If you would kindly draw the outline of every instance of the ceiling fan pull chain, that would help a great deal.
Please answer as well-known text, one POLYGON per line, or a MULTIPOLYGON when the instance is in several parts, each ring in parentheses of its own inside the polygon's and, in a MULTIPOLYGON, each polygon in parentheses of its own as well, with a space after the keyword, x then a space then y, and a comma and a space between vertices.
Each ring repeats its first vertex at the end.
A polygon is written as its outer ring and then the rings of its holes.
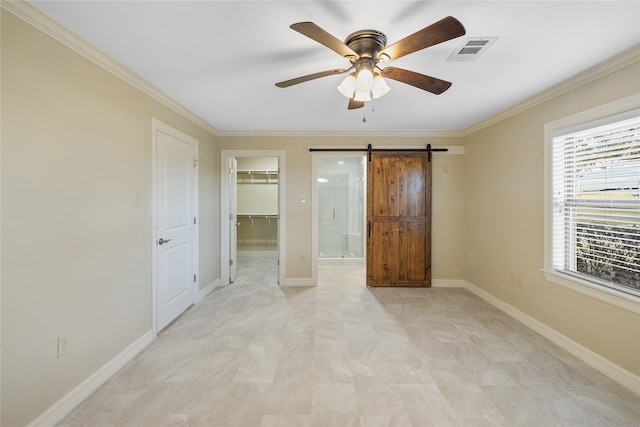
POLYGON ((362 122, 365 123, 366 123, 366 109, 363 109, 363 117, 362 122))

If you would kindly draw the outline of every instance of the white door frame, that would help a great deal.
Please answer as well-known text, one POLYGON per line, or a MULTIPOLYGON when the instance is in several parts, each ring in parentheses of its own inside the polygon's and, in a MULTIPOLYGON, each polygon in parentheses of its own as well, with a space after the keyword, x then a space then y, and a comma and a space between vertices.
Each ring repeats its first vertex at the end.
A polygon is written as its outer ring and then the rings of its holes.
POLYGON ((229 200, 228 207, 234 211, 229 213, 229 239, 230 243, 229 247, 230 251, 230 261, 228 264, 230 273, 229 278, 230 283, 236 280, 237 276, 237 241, 238 229, 237 206, 237 192, 238 188, 237 179, 237 159, 233 156, 233 161, 229 161, 228 167, 230 170, 230 176, 232 177, 227 188, 229 191, 229 200))
POLYGON ((196 275, 196 279, 191 285, 191 290, 194 296, 194 303, 196 293, 199 288, 199 217, 199 170, 198 166, 199 152, 199 141, 191 136, 176 129, 166 124, 155 118, 152 118, 151 125, 151 195, 150 203, 152 229, 151 231, 151 238, 152 300, 151 304, 152 310, 152 330, 153 336, 157 336, 157 276, 156 272, 157 266, 157 242, 158 238, 156 229, 157 223, 157 216, 155 205, 157 198, 156 192, 157 188, 156 178, 157 168, 157 132, 160 131, 193 145, 195 150, 195 164, 193 170, 194 195, 193 202, 193 215, 198 218, 193 228, 194 254, 194 260, 196 275))
POLYGON ((221 197, 220 210, 221 227, 220 238, 221 272, 221 280, 223 285, 229 284, 229 193, 229 158, 234 157, 277 157, 279 170, 278 181, 278 272, 278 281, 280 285, 284 285, 286 267, 285 262, 286 247, 285 243, 286 229, 286 175, 286 150, 247 150, 221 150, 221 179, 220 183, 221 197))

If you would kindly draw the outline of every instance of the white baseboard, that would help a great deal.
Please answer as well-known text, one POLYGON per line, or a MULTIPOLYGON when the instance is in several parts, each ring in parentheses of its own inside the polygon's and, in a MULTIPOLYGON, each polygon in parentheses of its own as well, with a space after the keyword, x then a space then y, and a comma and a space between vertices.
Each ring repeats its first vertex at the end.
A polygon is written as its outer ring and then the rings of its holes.
POLYGON ((28 427, 46 427, 53 426, 59 422, 83 401, 116 373, 152 342, 155 338, 152 330, 149 330, 110 361, 102 367, 58 401, 36 419, 29 424, 28 427))
POLYGON ((474 285, 465 281, 465 288, 476 295, 524 324, 562 348, 580 359, 592 367, 613 380, 624 386, 633 392, 640 395, 640 377, 592 351, 539 321, 474 285))
POLYGON ((201 301, 208 295, 216 288, 220 285, 221 281, 221 279, 216 279, 216 280, 203 289, 197 291, 195 299, 195 303, 197 303, 201 301))
POLYGON ((431 284, 432 287, 447 288, 464 288, 465 286, 465 282, 464 280, 456 279, 432 279, 431 284))

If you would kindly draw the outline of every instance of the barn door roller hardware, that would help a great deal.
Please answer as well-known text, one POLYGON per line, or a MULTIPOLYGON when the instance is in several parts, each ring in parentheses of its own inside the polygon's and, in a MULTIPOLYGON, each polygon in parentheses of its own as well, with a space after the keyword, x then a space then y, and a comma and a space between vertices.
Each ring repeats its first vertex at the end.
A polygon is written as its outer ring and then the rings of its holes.
POLYGON ((391 148, 379 149, 373 148, 371 144, 368 144, 367 148, 309 148, 309 152, 367 152, 369 161, 372 159, 371 154, 373 152, 428 152, 428 161, 431 161, 432 152, 445 152, 449 150, 446 148, 432 148, 431 144, 427 144, 426 148, 391 148))

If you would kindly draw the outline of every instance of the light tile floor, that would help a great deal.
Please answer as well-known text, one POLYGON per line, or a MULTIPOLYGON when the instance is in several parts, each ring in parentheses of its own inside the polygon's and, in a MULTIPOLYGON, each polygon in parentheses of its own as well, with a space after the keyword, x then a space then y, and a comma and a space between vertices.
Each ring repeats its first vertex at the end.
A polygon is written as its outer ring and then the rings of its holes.
POLYGON ((63 420, 58 426, 327 426, 640 426, 640 398, 497 309, 463 289, 365 288, 363 267, 322 265, 319 287, 277 287, 274 259, 254 259, 241 263, 237 280, 229 286, 219 288, 163 331, 153 343, 63 420))

